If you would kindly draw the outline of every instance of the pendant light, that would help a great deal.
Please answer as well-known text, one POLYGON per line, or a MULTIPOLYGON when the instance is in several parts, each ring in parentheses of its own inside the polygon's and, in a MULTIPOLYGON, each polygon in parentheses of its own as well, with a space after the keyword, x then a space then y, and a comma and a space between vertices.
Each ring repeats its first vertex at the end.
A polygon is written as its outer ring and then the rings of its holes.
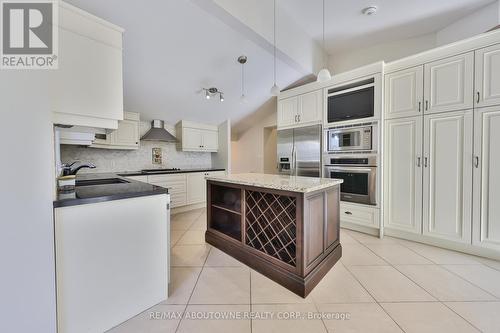
POLYGON ((330 80, 331 78, 331 74, 327 67, 325 59, 326 59, 325 55, 326 51, 325 46, 325 0, 323 0, 323 20, 322 35, 322 39, 323 59, 323 69, 321 69, 318 73, 317 78, 317 82, 325 82, 330 80))
POLYGON ((271 89, 270 92, 273 96, 278 96, 280 92, 280 88, 277 86, 276 81, 276 0, 274 0, 274 13, 273 28, 274 34, 273 32, 274 52, 274 84, 271 89))
POLYGON ((242 64, 241 65, 241 92, 240 101, 243 105, 244 104, 247 102, 246 94, 245 96, 244 81, 244 66, 247 61, 247 57, 244 55, 242 55, 237 58, 238 63, 242 64))

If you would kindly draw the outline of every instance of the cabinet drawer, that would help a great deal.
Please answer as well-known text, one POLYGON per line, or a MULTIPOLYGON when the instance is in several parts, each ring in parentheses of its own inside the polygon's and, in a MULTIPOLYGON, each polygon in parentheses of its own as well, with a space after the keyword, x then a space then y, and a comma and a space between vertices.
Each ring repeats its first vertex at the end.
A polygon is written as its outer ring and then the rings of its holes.
POLYGON ((170 193, 171 203, 171 207, 173 208, 182 206, 186 205, 186 193, 170 193))
POLYGON ((341 202, 340 207, 340 216, 341 222, 347 222, 372 227, 379 227, 379 211, 377 208, 365 207, 350 204, 341 202))
POLYGON ((186 184, 183 182, 149 182, 150 184, 163 187, 168 188, 170 194, 181 193, 186 193, 186 184))
POLYGON ((148 182, 150 183, 171 182, 185 182, 186 180, 186 175, 184 174, 171 174, 167 175, 152 175, 148 176, 148 182))

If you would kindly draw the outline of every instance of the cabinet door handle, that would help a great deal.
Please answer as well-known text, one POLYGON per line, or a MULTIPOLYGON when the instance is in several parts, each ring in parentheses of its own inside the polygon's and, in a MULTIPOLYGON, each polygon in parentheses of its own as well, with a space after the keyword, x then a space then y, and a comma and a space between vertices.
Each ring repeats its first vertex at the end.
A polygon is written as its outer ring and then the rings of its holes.
POLYGON ((417 167, 421 167, 421 157, 417 157, 417 167))
POLYGON ((478 105, 480 102, 481 95, 479 91, 477 93, 477 100, 476 101, 478 105))
POLYGON ((352 215, 352 212, 348 211, 345 211, 345 214, 348 215, 352 215))
POLYGON ((421 106, 422 102, 420 100, 418 103, 418 112, 421 112, 421 106))
POLYGON ((474 158, 474 162, 475 168, 478 168, 479 166, 479 156, 475 156, 474 158))
POLYGON ((297 115, 295 115, 294 120, 296 123, 297 121, 297 115))
POLYGON ((424 167, 427 168, 428 166, 428 159, 426 156, 424 159, 424 167))
POLYGON ((425 102, 425 109, 427 112, 429 105, 429 103, 427 99, 425 102))
POLYGON ((298 122, 302 121, 301 120, 301 116, 299 114, 298 116, 298 122))

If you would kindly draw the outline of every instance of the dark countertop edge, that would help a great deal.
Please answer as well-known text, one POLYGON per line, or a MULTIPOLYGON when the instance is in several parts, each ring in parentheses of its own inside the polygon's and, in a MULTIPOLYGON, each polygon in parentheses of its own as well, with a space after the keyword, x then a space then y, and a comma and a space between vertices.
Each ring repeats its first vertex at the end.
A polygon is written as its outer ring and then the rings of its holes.
POLYGON ((112 201, 133 198, 157 195, 168 194, 168 189, 159 187, 154 190, 138 192, 130 193, 122 193, 113 195, 103 196, 92 198, 85 198, 83 199, 79 198, 69 199, 65 199, 53 201, 53 208, 58 208, 74 206, 97 203, 112 201))
MULTIPOLYGON (((140 171, 124 172, 120 173, 120 172, 116 173, 117 175, 121 177, 142 176, 150 176, 157 175, 172 174, 187 173, 208 172, 224 171, 227 169, 221 168, 208 168, 206 169, 195 169, 177 170, 149 173, 143 173, 140 171)), ((87 173, 90 174, 92 173, 87 173)))

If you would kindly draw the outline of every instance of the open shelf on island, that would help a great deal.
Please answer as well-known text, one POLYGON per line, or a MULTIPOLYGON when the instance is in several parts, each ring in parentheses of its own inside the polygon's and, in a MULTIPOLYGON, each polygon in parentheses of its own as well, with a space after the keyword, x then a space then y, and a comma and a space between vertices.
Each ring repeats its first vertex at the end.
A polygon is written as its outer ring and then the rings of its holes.
POLYGON ((209 227, 238 241, 241 241, 242 237, 241 195, 241 189, 226 186, 222 186, 213 184, 209 187, 210 195, 210 223, 209 227))

